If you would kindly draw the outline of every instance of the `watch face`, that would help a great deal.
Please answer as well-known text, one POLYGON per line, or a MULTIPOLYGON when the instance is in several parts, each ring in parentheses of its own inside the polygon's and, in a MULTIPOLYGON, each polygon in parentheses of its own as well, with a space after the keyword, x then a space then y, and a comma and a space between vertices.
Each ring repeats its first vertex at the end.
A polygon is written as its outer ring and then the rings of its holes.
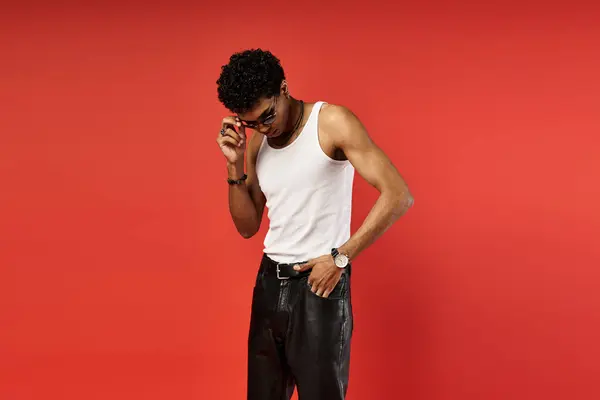
POLYGON ((348 258, 346 255, 342 254, 338 254, 335 258, 335 260, 334 261, 337 267, 342 268, 346 267, 348 263, 348 258))

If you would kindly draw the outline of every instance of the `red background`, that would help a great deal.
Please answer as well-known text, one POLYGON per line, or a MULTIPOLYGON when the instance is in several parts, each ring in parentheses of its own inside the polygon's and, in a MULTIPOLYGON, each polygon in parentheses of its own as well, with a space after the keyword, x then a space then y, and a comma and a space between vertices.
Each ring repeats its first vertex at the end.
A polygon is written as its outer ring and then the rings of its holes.
MULTIPOLYGON (((373 3, 282 2, 198 5, 170 2, 5 7, 2 18, 0 166, 0 396, 1 400, 52 399, 245 399, 246 342, 251 290, 266 227, 250 242, 238 237, 228 214, 225 162, 214 141, 225 109, 217 102, 215 81, 231 52, 260 45, 281 57, 294 95, 307 101, 323 100, 348 106, 359 116, 408 181, 416 200, 414 208, 356 261, 353 296, 356 322, 348 399, 494 400, 499 399, 600 399, 598 380, 600 372, 600 251, 597 246, 600 229, 599 10, 586 4, 444 2, 387 5, 373 3)), ((353 226, 356 230, 378 193, 357 177, 353 226)))

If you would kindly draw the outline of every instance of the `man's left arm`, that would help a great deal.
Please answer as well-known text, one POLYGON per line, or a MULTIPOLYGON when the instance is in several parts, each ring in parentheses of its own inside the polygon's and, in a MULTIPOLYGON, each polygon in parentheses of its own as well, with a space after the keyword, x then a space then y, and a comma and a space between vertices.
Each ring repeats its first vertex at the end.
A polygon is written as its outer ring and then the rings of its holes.
POLYGON ((323 119, 324 127, 332 135, 335 146, 342 151, 354 167, 358 174, 379 191, 380 195, 360 227, 350 239, 339 248, 340 253, 347 254, 352 261, 355 257, 368 247, 397 221, 412 205, 414 201, 406 183, 387 155, 372 141, 360 120, 347 108, 340 106, 330 106, 323 119))
MULTIPOLYGON (((372 141, 360 120, 349 110, 343 106, 327 105, 321 112, 319 117, 320 127, 336 148, 340 149, 354 167, 358 174, 379 191, 380 195, 360 227, 347 242, 340 246, 338 250, 353 260, 396 222, 413 205, 413 198, 405 182, 387 155, 372 141)), ((337 268, 333 263, 331 255, 324 255, 300 267, 301 270, 313 268, 311 275, 311 284, 315 293, 327 297, 339 279, 339 274, 334 272, 337 268)))

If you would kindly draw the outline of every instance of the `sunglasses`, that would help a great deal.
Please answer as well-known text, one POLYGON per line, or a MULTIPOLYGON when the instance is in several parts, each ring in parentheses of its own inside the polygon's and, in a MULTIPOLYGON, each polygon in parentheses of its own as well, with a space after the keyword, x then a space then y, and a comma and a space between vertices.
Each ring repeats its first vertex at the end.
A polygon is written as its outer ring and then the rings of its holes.
POLYGON ((242 120, 241 123, 246 127, 252 129, 256 129, 260 126, 268 127, 275 122, 277 115, 276 109, 277 101, 277 97, 275 97, 271 106, 268 110, 264 112, 262 116, 256 121, 246 121, 242 120))

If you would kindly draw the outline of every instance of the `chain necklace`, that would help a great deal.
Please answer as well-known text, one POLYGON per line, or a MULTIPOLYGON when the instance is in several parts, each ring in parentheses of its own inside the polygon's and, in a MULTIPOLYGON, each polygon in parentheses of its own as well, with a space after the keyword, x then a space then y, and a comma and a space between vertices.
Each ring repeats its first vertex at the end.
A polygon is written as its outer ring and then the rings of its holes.
POLYGON ((301 107, 300 114, 292 130, 288 133, 284 133, 280 136, 283 136, 283 140, 278 137, 276 141, 274 142, 278 142, 281 141, 281 143, 276 145, 281 145, 286 144, 293 135, 298 129, 303 119, 304 113, 304 102, 301 100, 299 100, 300 106, 301 107))
POLYGON ((290 136, 298 129, 303 119, 304 113, 304 102, 301 100, 299 100, 300 104, 301 110, 299 117, 292 130, 290 134, 290 136))

